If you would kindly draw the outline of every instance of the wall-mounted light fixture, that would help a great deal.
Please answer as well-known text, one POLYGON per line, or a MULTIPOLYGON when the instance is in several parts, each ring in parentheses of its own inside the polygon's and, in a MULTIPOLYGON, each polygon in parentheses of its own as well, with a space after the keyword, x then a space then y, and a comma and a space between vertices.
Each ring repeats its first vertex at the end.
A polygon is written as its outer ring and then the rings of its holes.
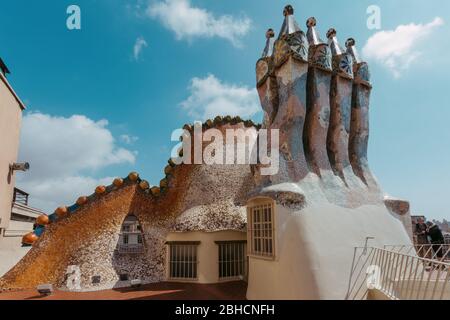
POLYGON ((21 171, 25 172, 29 170, 30 168, 30 164, 27 162, 23 163, 16 163, 10 164, 9 168, 12 174, 14 171, 21 171))

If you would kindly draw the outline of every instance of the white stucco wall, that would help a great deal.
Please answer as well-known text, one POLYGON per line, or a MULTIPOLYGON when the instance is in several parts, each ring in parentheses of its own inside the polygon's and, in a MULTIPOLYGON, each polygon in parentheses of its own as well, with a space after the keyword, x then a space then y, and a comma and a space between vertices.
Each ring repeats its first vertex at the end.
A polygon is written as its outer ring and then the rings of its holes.
POLYGON ((247 298, 252 300, 261 299, 344 299, 346 295, 354 250, 355 246, 364 246, 366 237, 376 238, 369 241, 369 245, 383 247, 384 244, 411 244, 411 241, 402 223, 390 214, 383 205, 370 205, 352 209, 325 203, 320 205, 310 205, 300 211, 293 211, 279 205, 275 205, 275 216, 276 256, 273 261, 250 257, 249 266, 249 282, 247 298))
POLYGON ((21 107, 7 81, 5 77, 0 72, 0 229, 8 227, 10 218, 13 195, 13 191, 15 184, 14 176, 9 176, 9 164, 16 162, 18 153, 22 113, 21 107))
MULTIPOLYGON (((17 235, 4 236, 3 230, 0 239, 0 277, 10 270, 16 263, 21 260, 32 247, 22 247, 21 243, 22 239, 23 232, 19 231, 14 233, 17 235)), ((13 221, 10 226, 14 229, 24 229, 25 225, 16 225, 17 222, 13 221)))
POLYGON ((13 192, 15 184, 15 175, 10 175, 9 169, 9 165, 17 161, 22 117, 22 105, 15 93, 2 73, 0 73, 0 277, 11 268, 28 252, 29 248, 21 248, 22 231, 16 232, 20 229, 25 229, 30 230, 29 225, 24 225, 18 222, 10 222, 12 208, 13 192), (9 228, 13 232, 8 232, 9 228))

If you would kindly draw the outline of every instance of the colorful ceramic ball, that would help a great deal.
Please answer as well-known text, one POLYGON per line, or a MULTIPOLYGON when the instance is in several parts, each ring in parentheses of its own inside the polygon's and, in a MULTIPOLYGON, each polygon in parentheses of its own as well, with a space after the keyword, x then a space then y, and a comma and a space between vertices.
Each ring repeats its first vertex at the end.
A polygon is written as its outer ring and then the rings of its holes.
POLYGON ((159 187, 153 187, 151 190, 152 194, 155 196, 159 196, 161 192, 159 187))
POLYGON ((41 215, 36 219, 36 223, 39 225, 44 226, 48 224, 49 224, 50 220, 49 222, 49 217, 46 215, 41 215))
POLYGON ((167 179, 162 179, 160 182, 160 188, 163 189, 168 187, 168 183, 167 179))
POLYGON ((31 245, 37 241, 38 239, 38 237, 32 232, 23 236, 22 241, 23 244, 26 244, 31 245))
POLYGON ((87 203, 87 198, 86 196, 82 196, 78 198, 76 204, 80 206, 81 206, 87 203))
POLYGON ((142 181, 141 181, 139 185, 141 189, 146 190, 150 188, 150 186, 148 182, 144 180, 142 181))
POLYGON ((134 182, 138 180, 139 176, 139 174, 135 172, 131 172, 128 177, 130 180, 134 182))
POLYGON ((66 215, 68 212, 68 211, 67 207, 60 207, 58 208, 57 208, 55 212, 58 217, 62 217, 66 215))
POLYGON ((113 182, 114 186, 119 187, 123 185, 123 179, 120 178, 116 178, 113 182))
POLYGON ((106 192, 106 187, 102 185, 103 186, 98 186, 95 191, 96 194, 98 195, 102 194, 106 192))

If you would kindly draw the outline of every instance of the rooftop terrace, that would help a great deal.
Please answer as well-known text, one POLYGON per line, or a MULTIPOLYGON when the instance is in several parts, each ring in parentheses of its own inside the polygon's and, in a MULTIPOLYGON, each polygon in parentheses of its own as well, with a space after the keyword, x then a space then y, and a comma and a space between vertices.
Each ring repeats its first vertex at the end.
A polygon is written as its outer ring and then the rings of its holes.
POLYGON ((17 291, 0 293, 0 300, 246 300, 247 283, 240 281, 207 285, 207 284, 182 283, 164 282, 145 285, 136 289, 128 288, 107 290, 92 292, 68 292, 56 290, 54 294, 49 296, 42 296, 38 294, 36 290, 32 289, 17 291))

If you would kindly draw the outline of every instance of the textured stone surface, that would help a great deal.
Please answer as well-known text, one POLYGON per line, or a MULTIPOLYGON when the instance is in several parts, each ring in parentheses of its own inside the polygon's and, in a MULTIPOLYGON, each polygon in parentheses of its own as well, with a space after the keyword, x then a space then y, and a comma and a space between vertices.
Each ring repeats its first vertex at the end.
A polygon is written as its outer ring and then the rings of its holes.
POLYGON ((277 204, 293 210, 299 210, 303 209, 306 205, 305 196, 297 192, 289 191, 274 191, 266 190, 258 195, 262 196, 272 198, 277 204))
POLYGON ((276 70, 274 75, 276 82, 272 78, 268 78, 266 86, 277 87, 269 91, 264 86, 259 88, 260 96, 263 107, 266 114, 264 128, 271 129, 279 129, 279 150, 280 154, 279 173, 272 176, 260 176, 258 166, 255 166, 256 175, 261 185, 281 183, 291 181, 299 181, 307 175, 308 171, 305 155, 303 148, 303 142, 302 138, 306 113, 306 82, 308 71, 308 64, 300 61, 290 56, 283 65, 276 70), (266 110, 267 101, 274 103, 278 103, 278 106, 271 106, 269 110, 276 110, 269 114, 266 110), (273 90, 277 90, 277 99, 273 99, 273 90))
MULTIPOLYGON (((287 36, 283 34, 275 44, 272 64, 266 61, 271 58, 266 56, 263 60, 274 68, 263 69, 268 76, 259 75, 258 90, 265 115, 263 128, 280 129, 280 169, 277 175, 269 177, 260 176, 260 165, 253 166, 257 188, 251 195, 255 196, 267 187, 294 182, 301 189, 307 203, 326 202, 349 208, 354 208, 368 204, 382 205, 383 194, 369 168, 367 157, 367 149, 369 134, 369 122, 370 74, 366 63, 354 60, 352 54, 335 50, 334 57, 328 45, 322 43, 314 28, 316 19, 310 18, 309 25, 310 44, 302 46, 306 54, 301 57, 296 56, 294 51, 287 43, 287 36)), ((288 36, 291 40, 303 32, 298 31, 288 36)))
POLYGON ((335 75, 332 80, 330 102, 330 121, 327 142, 327 147, 330 163, 334 173, 340 176, 345 182, 344 168, 348 168, 350 166, 350 162, 348 152, 348 144, 350 132, 351 104, 352 81, 335 75))
POLYGON ((408 201, 403 200, 391 199, 386 199, 384 202, 386 206, 390 211, 399 215, 404 215, 408 213, 410 209, 410 205, 408 201))
MULTIPOLYGON (((105 193, 89 196, 86 204, 65 215, 57 221, 47 226, 46 230, 27 255, 9 272, 0 281, 0 288, 5 289, 31 288, 41 283, 52 283, 61 288, 65 288, 66 269, 71 265, 79 266, 81 273, 81 287, 83 291, 106 289, 123 285, 119 278, 120 274, 128 274, 129 279, 141 279, 145 283, 157 282, 165 279, 166 239, 167 234, 172 231, 200 231, 245 230, 246 224, 245 196, 254 186, 249 165, 179 165, 172 168, 164 180, 168 187, 155 197, 147 188, 142 188, 142 180, 133 174, 133 181, 128 178, 118 187, 113 184, 105 189, 105 193), (122 224, 128 214, 134 214, 138 219, 142 227, 145 249, 143 254, 119 254, 116 249, 122 224), (92 284, 93 276, 100 276, 100 284, 92 284)), ((231 118, 218 128, 223 131, 232 128, 246 128, 245 124, 238 119, 231 118)))
POLYGON ((325 71, 315 67, 309 69, 308 78, 308 86, 307 113, 304 134, 303 138, 305 147, 305 152, 310 170, 320 176, 323 170, 331 170, 330 164, 327 151, 327 137, 329 125, 330 111, 331 72, 325 71))

